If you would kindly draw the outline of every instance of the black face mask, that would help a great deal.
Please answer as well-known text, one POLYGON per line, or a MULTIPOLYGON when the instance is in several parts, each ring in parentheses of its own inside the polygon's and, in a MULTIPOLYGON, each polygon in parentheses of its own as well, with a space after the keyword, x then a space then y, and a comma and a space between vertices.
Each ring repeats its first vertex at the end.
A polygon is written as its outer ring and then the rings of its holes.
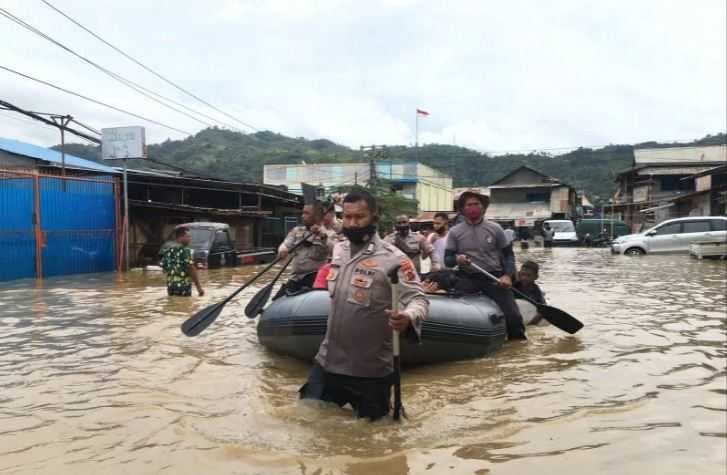
POLYGON ((410 230, 410 226, 408 225, 396 225, 396 229, 399 234, 403 236, 407 236, 409 234, 410 230))
POLYGON ((364 227, 342 227, 341 233, 352 243, 356 245, 360 245, 365 243, 369 241, 375 232, 376 228, 374 224, 370 224, 364 227))

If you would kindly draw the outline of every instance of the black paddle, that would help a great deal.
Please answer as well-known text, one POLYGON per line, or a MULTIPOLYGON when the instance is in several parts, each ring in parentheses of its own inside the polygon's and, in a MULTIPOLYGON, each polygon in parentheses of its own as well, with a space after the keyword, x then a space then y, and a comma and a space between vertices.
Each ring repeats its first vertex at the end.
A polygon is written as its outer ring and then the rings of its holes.
MULTIPOLYGON (((577 332, 583 327, 583 323, 563 310, 544 304, 539 303, 533 300, 526 295, 515 288, 511 288, 511 290, 537 307, 538 311, 548 322, 564 331, 573 334, 577 332)), ((482 268, 472 261, 468 264, 497 283, 499 279, 482 268)))
MULTIPOLYGON (((394 405, 393 420, 399 421, 402 414, 406 417, 401 399, 401 374, 400 351, 400 340, 398 331, 393 330, 392 338, 394 375, 394 405)), ((389 273, 389 277, 391 284, 392 306, 392 312, 395 313, 399 311, 399 279, 398 274, 399 266, 397 266, 389 273)))
MULTIPOLYGON (((284 271, 290 261, 288 261, 275 277, 272 282, 267 285, 256 294, 249 302, 245 309, 245 315, 249 318, 254 318, 261 313, 264 307, 267 303, 272 292, 273 286, 284 271)), ((324 209, 324 214, 333 208, 333 201, 324 209)), ((310 233, 302 239, 305 241, 311 237, 314 233, 310 233)), ((297 244, 294 249, 298 247, 297 244)))
MULTIPOLYGON (((206 329, 209 325, 215 321, 227 303, 243 290, 278 263, 282 259, 278 257, 259 273, 239 288, 223 301, 209 306, 196 313, 182 324, 181 329, 184 334, 189 337, 196 336, 206 329)), ((304 243, 309 236, 307 235, 289 251, 291 252, 304 243)))
POLYGON ((257 293, 250 301, 247 305, 244 312, 247 317, 252 319, 262 312, 269 299, 273 289, 274 285, 283 273, 292 259, 291 257, 285 264, 276 275, 273 280, 257 293))

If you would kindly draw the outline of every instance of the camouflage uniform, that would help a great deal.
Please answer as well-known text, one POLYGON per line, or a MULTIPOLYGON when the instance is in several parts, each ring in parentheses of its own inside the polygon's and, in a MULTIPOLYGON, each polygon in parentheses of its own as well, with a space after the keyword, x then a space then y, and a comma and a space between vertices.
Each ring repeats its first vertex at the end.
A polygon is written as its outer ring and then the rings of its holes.
POLYGON ((165 250, 162 256, 161 263, 162 268, 166 275, 168 296, 192 296, 192 284, 191 277, 188 272, 188 265, 194 265, 191 248, 177 244, 165 250))

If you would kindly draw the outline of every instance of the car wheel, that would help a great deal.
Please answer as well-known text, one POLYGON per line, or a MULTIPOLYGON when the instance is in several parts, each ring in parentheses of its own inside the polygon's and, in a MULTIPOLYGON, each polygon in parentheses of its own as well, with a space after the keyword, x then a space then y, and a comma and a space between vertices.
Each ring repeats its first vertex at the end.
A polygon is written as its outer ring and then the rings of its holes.
POLYGON ((645 251, 639 248, 634 247, 626 250, 624 254, 626 255, 633 256, 637 256, 644 255, 645 251))

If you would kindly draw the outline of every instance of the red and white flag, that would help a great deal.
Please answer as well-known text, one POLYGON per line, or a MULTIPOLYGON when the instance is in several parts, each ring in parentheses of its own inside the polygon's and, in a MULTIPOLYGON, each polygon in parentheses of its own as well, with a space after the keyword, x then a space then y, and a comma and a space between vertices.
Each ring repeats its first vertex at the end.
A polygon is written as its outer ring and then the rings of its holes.
POLYGON ((416 111, 417 115, 420 115, 425 117, 430 115, 429 112, 417 108, 416 111))

